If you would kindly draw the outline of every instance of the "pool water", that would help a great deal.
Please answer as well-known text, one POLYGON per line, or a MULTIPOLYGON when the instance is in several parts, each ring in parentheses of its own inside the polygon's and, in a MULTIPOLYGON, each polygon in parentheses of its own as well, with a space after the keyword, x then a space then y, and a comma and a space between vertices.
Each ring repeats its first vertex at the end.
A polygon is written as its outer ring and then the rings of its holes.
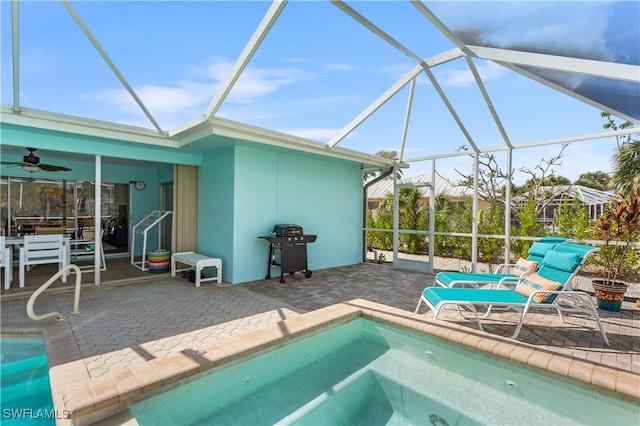
POLYGON ((55 419, 50 416, 53 408, 48 372, 48 366, 44 341, 40 339, 10 339, 3 337, 0 342, 0 405, 2 409, 1 418, 2 425, 23 425, 27 424, 48 425, 55 425, 55 419))
POLYGON ((352 425, 356 424, 381 425, 530 424, 636 424, 640 414, 639 401, 517 363, 392 326, 364 319, 358 319, 299 340, 242 362, 215 370, 209 374, 131 406, 131 411, 140 425, 188 424, 261 425, 352 425))

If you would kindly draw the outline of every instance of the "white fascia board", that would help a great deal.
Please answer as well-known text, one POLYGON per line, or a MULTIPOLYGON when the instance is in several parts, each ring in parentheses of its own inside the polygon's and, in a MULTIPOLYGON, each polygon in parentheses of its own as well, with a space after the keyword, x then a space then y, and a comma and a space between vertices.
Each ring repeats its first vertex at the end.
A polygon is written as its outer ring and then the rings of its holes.
POLYGON ((640 67, 632 65, 607 62, 536 53, 518 51, 476 46, 468 46, 471 51, 479 58, 501 62, 505 62, 522 66, 526 66, 560 71, 633 82, 640 82, 640 67))
POLYGON ((160 134, 154 130, 90 119, 44 111, 22 108, 20 113, 15 113, 12 108, 3 104, 0 108, 0 123, 5 123, 35 128, 76 134, 153 145, 172 148, 179 148, 178 143, 164 134, 160 134))
POLYGON ((326 144, 271 130, 253 126, 217 117, 214 117, 212 121, 197 126, 180 137, 182 144, 191 143, 207 134, 212 134, 273 146, 334 158, 375 166, 390 167, 396 162, 392 160, 344 148, 327 149, 326 144))

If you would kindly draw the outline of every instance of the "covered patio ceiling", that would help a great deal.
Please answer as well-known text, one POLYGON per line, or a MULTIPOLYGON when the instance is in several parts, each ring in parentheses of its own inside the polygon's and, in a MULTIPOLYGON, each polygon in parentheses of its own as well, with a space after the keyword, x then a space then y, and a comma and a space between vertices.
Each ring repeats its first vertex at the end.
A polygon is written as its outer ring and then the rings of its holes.
POLYGON ((434 158, 458 155, 462 145, 480 153, 637 133, 637 128, 604 133, 597 113, 604 110, 623 120, 640 123, 640 5, 636 2, 347 2, 339 1, 315 2, 24 2, 2 2, 2 123, 76 132, 203 153, 219 142, 213 135, 365 161, 382 166, 391 162, 371 157, 379 150, 397 150, 401 162, 412 163, 434 158), (545 108, 566 101, 583 115, 546 113, 545 108), (562 135, 552 122, 564 121, 562 135), (583 121, 592 112, 592 123, 583 121), (451 83, 457 78, 466 83, 451 83))

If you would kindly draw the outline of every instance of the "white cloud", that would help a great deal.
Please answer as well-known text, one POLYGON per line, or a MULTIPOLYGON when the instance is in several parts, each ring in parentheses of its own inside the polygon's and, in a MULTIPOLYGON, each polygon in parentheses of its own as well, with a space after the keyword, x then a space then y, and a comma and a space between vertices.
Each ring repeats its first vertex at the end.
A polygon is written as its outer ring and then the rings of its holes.
POLYGON ((510 2, 459 2, 436 2, 432 4, 433 11, 438 14, 446 25, 461 36, 465 42, 472 44, 481 43, 501 48, 534 51, 541 49, 570 56, 583 55, 593 59, 610 60, 614 54, 607 45, 605 36, 613 2, 565 2, 561 1, 547 2, 510 2))
MULTIPOLYGON (((467 68, 459 70, 445 70, 437 73, 438 77, 437 79, 443 86, 464 87, 475 85, 475 80, 470 69, 467 68)), ((499 78, 507 73, 507 71, 503 66, 488 61, 476 64, 476 67, 480 75, 483 82, 499 79, 499 78)))
MULTIPOLYGON (((227 101, 231 103, 249 103, 260 97, 276 92, 282 87, 300 82, 308 78, 302 69, 294 67, 288 68, 261 68, 248 66, 244 70, 229 95, 227 101)), ((220 57, 216 57, 211 59, 209 64, 205 66, 195 66, 190 69, 194 78, 200 78, 220 84, 226 80, 230 73, 234 64, 220 57)))
MULTIPOLYGON (((136 93, 157 121, 162 125, 166 123, 185 122, 203 113, 230 72, 234 64, 221 58, 214 58, 203 66, 191 66, 186 79, 164 84, 147 84, 133 87, 136 93)), ((300 68, 265 68, 247 67, 235 84, 225 102, 229 104, 250 104, 259 98, 273 93, 285 86, 294 84, 308 78, 300 68)), ((104 102, 123 112, 137 112, 141 110, 128 92, 123 89, 113 89, 85 95, 81 98, 87 100, 104 102)))

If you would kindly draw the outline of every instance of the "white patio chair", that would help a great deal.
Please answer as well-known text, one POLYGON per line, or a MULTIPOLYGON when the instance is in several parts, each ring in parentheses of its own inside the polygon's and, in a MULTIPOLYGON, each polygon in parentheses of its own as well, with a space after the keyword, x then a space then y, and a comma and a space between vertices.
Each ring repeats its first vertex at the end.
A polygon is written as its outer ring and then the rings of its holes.
POLYGON ((4 287, 5 290, 9 290, 11 285, 12 277, 12 252, 10 247, 5 245, 5 237, 0 235, 0 267, 5 268, 4 287))
MULTIPOLYGON (((24 288, 25 271, 28 267, 36 265, 58 263, 58 270, 62 269, 67 265, 66 246, 64 245, 62 233, 54 235, 28 235, 24 237, 24 245, 20 248, 19 273, 19 287, 24 288)), ((62 281, 66 282, 67 273, 62 276, 62 281)))
MULTIPOLYGON (((89 255, 95 253, 95 244, 100 244, 100 252, 101 260, 100 271, 107 271, 106 262, 103 241, 104 229, 100 229, 100 237, 97 241, 94 238, 93 242, 82 241, 81 245, 85 247, 81 248, 77 248, 80 243, 78 242, 71 241, 71 255, 77 258, 84 255, 89 255), (93 249, 92 247, 88 244, 93 244, 93 249), (72 248, 75 246, 76 248, 72 248)), ((94 265, 84 265, 79 267, 82 272, 94 272, 94 265)))

